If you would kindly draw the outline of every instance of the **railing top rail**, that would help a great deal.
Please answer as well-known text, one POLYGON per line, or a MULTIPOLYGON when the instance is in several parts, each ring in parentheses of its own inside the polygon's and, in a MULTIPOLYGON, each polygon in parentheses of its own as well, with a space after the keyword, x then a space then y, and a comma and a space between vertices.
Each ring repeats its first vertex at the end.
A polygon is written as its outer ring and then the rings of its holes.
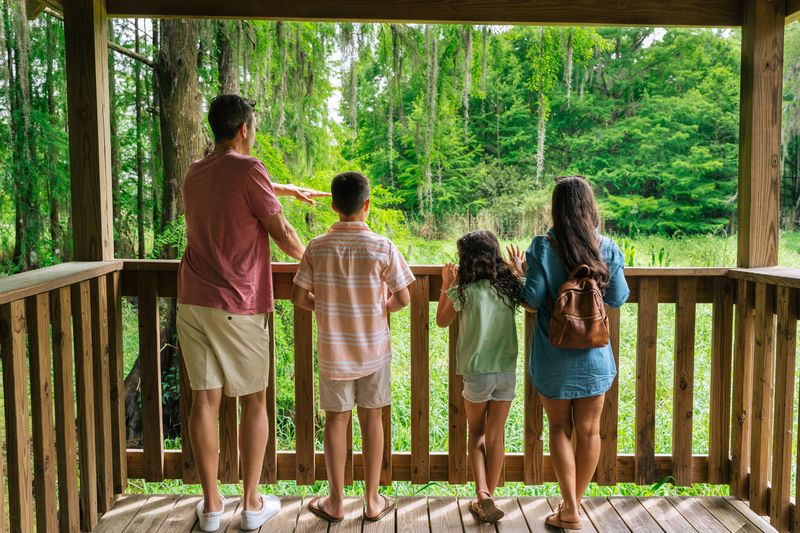
POLYGON ((800 288, 800 269, 789 268, 785 267, 760 267, 762 268, 738 269, 731 269, 729 272, 730 277, 743 280, 757 282, 762 282, 770 285, 783 286, 793 288, 800 288))
MULTIPOLYGON (((625 269, 625 276, 636 277, 648 277, 652 276, 667 277, 716 277, 728 275, 729 269, 724 267, 629 267, 625 269)), ((177 271, 180 262, 176 260, 124 260, 124 270, 149 271, 177 271)), ((441 271, 441 265, 412 265, 411 269, 415 275, 439 275, 441 271)), ((299 263, 291 263, 272 263, 274 273, 295 273, 299 263)), ((800 270, 797 275, 800 276, 800 270)))
POLYGON ((115 261, 93 262, 68 262, 6 277, 0 279, 0 305, 4 304, 98 277, 111 272, 122 270, 124 262, 117 260, 115 261))

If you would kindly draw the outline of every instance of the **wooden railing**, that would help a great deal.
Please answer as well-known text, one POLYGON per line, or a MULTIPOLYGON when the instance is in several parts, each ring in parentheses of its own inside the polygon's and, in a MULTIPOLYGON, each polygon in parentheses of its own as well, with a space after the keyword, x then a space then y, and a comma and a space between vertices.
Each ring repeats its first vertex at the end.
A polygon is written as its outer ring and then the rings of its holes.
POLYGON ((782 531, 800 531, 800 515, 790 497, 795 395, 796 341, 798 310, 800 299, 800 272, 791 268, 733 269, 728 275, 737 282, 736 299, 736 332, 733 395, 733 415, 730 483, 732 494, 750 501, 751 508, 757 513, 770 516, 772 525, 782 531))
MULTIPOLYGON (((99 515, 111 507, 115 494, 123 491, 127 484, 123 399, 121 395, 123 380, 120 302, 120 273, 122 261, 93 263, 70 263, 0 279, 0 346, 2 350, 3 397, 5 413, 8 495, 8 526, 11 531, 30 532, 36 528, 44 532, 92 530, 99 515)), ((0 531, 6 531, 6 513, 0 513, 0 531)), ((0 478, 0 502, 5 502, 2 496, 3 484, 0 478)))
MULTIPOLYGON (((90 530, 118 493, 125 489, 128 478, 198 480, 185 423, 192 396, 183 372, 180 381, 182 450, 165 450, 162 417, 159 298, 176 297, 177 263, 166 261, 127 261, 102 263, 71 263, 0 280, 0 329, 7 452, 8 512, 0 514, 0 532, 9 525, 13 531, 65 531, 90 530), (137 297, 143 436, 142 450, 125 449, 121 304, 123 296, 137 297)), ((619 424, 618 383, 608 393, 601 423, 602 452, 595 480, 604 486, 626 481, 645 485, 672 475, 676 484, 730 483, 732 493, 749 501, 756 513, 769 514, 779 531, 800 531, 795 505, 790 497, 795 371, 795 338, 800 286, 800 271, 779 269, 734 269, 634 268, 625 270, 632 291, 629 303, 636 304, 635 454, 618 454, 618 432, 631 431, 619 424), (657 344, 660 304, 675 304, 671 454, 656 454, 657 344), (695 394, 696 305, 712 304, 711 354, 709 407, 707 455, 692 454, 695 394)), ((416 266, 411 305, 411 407, 410 452, 395 451, 387 438, 380 482, 402 481, 463 483, 471 479, 466 452, 466 423, 459 377, 453 373, 457 327, 449 328, 448 452, 430 451, 430 303, 437 300, 441 284, 440 267, 416 266)), ((276 450, 275 350, 272 346, 267 409, 272 422, 262 481, 293 480, 303 485, 326 478, 324 458, 315 447, 312 314, 294 307, 295 450, 276 450)), ((549 455, 544 453, 542 406, 529 379, 525 380, 523 453, 508 453, 502 479, 533 484, 556 480, 549 455)), ((226 399, 221 414, 220 478, 224 482, 239 481, 236 401, 226 399)), ((281 264, 274 267, 275 298, 285 300, 290 296, 295 265, 281 264)), ((363 478, 362 457, 352 451, 352 431, 346 481, 363 478)), ((620 311, 610 311, 614 357, 620 353, 620 311)), ((535 326, 535 314, 525 315, 525 365, 535 326)), ((384 410, 384 425, 391 435, 391 411, 384 410)))
MULTIPOLYGON (((631 291, 630 303, 638 303, 638 325, 636 403, 636 454, 617 454, 618 416, 618 383, 609 392, 602 420, 602 452, 596 480, 607 486, 620 482, 653 483, 670 474, 680 485, 702 482, 727 483, 729 446, 731 362, 733 299, 734 282, 726 278, 727 269, 626 269, 631 291), (672 455, 655 455, 656 374, 656 332, 659 304, 676 303, 674 415, 672 455), (692 455, 692 427, 695 308, 698 303, 713 303, 712 392, 708 455, 692 455)), ((449 331, 449 436, 447 453, 431 452, 429 448, 429 341, 430 303, 437 300, 441 285, 440 267, 412 266, 417 281, 411 286, 411 397, 411 453, 393 450, 387 438, 384 454, 382 483, 397 481, 462 483, 472 478, 466 456, 466 419, 461 395, 462 381, 454 372, 454 347, 459 332, 454 325, 449 331)), ((129 475, 155 481, 174 478, 194 482, 197 478, 189 447, 189 435, 182 423, 183 450, 164 450, 160 412, 161 406, 158 362, 157 298, 176 296, 177 262, 126 261, 122 279, 123 296, 138 296, 142 392, 142 407, 155 426, 145 427, 143 450, 128 450, 129 475)), ((275 424, 271 424, 263 481, 293 480, 303 485, 326 479, 323 454, 315 449, 312 325, 310 313, 294 307, 294 361, 296 445, 294 451, 276 451, 275 424)), ((524 453, 506 455, 504 480, 534 484, 556 480, 549 455, 543 453, 543 407, 529 379, 525 381, 524 453)), ((219 421, 226 438, 222 441, 220 478, 225 482, 238 481, 235 399, 227 399, 219 421)), ((289 299, 296 265, 282 264, 274 266, 275 299, 289 299)), ((350 447, 347 468, 347 479, 363 479, 361 456, 350 447)), ((274 346, 271 353, 268 405, 270 420, 274 420, 275 406, 274 346)), ((620 310, 610 311, 614 354, 619 354, 620 310)), ((535 327, 535 315, 528 313, 525 320, 525 365, 535 327)), ((186 403, 192 392, 182 378, 180 396, 186 403)), ((387 434, 391 435, 391 415, 387 407, 384 418, 387 434)))

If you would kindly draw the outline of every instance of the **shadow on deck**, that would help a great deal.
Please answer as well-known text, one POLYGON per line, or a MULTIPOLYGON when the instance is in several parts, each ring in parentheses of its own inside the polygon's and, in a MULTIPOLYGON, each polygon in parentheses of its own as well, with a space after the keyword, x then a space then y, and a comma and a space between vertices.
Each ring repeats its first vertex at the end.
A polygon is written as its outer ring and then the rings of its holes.
MULTIPOLYGON (((296 533, 340 532, 344 533, 445 532, 449 531, 515 533, 559 531, 544 526, 544 519, 558 504, 560 498, 502 498, 497 501, 507 515, 495 526, 477 524, 467 507, 470 498, 436 497, 399 497, 397 511, 376 524, 362 521, 362 499, 347 498, 345 521, 329 527, 307 510, 302 497, 282 497, 283 506, 279 515, 266 523, 261 529, 262 533, 296 533)), ((590 497, 583 501, 584 532, 668 532, 687 533, 695 531, 704 533, 761 532, 776 532, 766 521, 754 514, 744 502, 733 498, 717 497, 657 497, 647 498, 625 497, 590 497)), ((103 517, 94 532, 136 533, 140 532, 183 533, 196 531, 195 507, 200 497, 169 495, 123 495, 103 517)), ((228 498, 221 532, 239 532, 239 498, 228 498)))

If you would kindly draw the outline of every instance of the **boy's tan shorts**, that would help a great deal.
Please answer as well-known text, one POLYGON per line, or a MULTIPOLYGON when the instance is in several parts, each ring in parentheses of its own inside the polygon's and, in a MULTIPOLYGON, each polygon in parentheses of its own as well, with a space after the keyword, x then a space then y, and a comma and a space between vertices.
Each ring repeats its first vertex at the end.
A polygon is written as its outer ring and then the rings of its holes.
POLYGON ((180 304, 177 313, 177 328, 180 347, 192 390, 224 389, 224 394, 231 397, 247 395, 267 389, 269 369, 269 338, 267 314, 241 315, 214 308, 180 304))
POLYGON ((320 408, 325 411, 336 412, 351 411, 355 405, 364 408, 381 408, 391 404, 391 360, 377 371, 361 378, 350 380, 333 380, 319 376, 320 408))

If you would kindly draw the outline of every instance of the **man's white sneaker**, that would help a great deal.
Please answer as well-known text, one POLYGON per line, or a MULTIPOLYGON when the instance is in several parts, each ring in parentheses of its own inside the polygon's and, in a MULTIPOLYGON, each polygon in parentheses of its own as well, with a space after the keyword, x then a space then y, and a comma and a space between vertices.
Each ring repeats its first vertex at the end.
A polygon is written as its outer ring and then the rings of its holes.
POLYGON ((225 502, 224 498, 220 495, 221 510, 216 512, 204 513, 204 499, 202 499, 198 502, 196 510, 199 528, 204 532, 216 532, 220 527, 221 518, 224 512, 224 508, 225 502))
POLYGON ((259 494, 262 500, 262 508, 257 511, 242 511, 241 516, 241 530, 246 531, 257 529, 279 512, 281 505, 279 498, 273 495, 267 495, 259 494))

